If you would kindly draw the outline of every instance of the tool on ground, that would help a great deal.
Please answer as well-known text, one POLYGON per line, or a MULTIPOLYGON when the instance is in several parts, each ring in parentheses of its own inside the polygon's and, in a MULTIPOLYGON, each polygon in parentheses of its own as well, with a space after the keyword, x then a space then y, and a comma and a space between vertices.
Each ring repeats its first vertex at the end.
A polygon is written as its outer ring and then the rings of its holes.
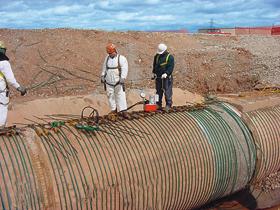
POLYGON ((142 91, 141 89, 140 96, 142 99, 142 101, 140 101, 134 104, 127 108, 128 111, 130 109, 137 105, 143 105, 143 110, 146 112, 152 112, 157 111, 157 103, 159 99, 159 98, 158 94, 153 95, 149 95, 149 99, 150 100, 146 99, 146 94, 143 89, 142 91))
POLYGON ((98 111, 94 108, 90 106, 85 106, 87 107, 84 107, 81 113, 81 117, 80 122, 75 125, 76 128, 82 130, 90 132, 91 130, 91 132, 95 131, 99 131, 99 115, 98 111), (91 111, 89 115, 86 118, 84 111, 89 109, 91 111))
POLYGON ((149 96, 149 100, 146 100, 146 99, 144 96, 143 99, 145 101, 144 106, 144 111, 147 112, 152 112, 157 111, 157 103, 159 99, 159 98, 158 94, 154 94, 156 95, 151 95, 149 96))

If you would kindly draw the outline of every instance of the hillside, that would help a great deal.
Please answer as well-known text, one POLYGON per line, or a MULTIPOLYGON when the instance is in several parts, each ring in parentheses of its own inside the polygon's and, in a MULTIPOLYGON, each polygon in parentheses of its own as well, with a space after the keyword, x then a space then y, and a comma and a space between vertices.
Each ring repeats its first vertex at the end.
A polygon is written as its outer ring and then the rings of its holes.
MULTIPOLYGON (((8 49, 7 54, 10 58, 13 70, 18 81, 29 88, 29 93, 25 100, 38 97, 88 94, 94 91, 100 92, 102 88, 99 77, 102 64, 106 55, 105 47, 108 42, 116 43, 119 52, 128 58, 129 66, 128 87, 136 88, 147 87, 153 88, 154 84, 150 81, 153 57, 158 43, 165 42, 168 46, 170 52, 175 55, 174 86, 191 92, 204 93, 208 92, 227 93, 246 91, 273 85, 280 85, 280 36, 230 36, 174 33, 146 32, 109 32, 90 30, 58 29, 30 30, 20 30, 0 29, 0 39, 6 43, 8 49)), ((19 97, 15 93, 11 97, 19 97)))

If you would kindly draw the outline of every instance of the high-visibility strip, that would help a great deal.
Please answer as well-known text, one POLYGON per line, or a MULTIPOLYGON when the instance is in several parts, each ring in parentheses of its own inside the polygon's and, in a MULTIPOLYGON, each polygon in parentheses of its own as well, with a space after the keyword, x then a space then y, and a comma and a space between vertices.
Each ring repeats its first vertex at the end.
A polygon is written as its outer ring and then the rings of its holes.
MULTIPOLYGON (((166 58, 165 62, 160 64, 160 66, 163 66, 167 64, 168 62, 168 60, 170 56, 170 55, 169 53, 166 57, 166 58)), ((158 64, 159 56, 157 56, 156 60, 156 64, 157 62, 158 64)))

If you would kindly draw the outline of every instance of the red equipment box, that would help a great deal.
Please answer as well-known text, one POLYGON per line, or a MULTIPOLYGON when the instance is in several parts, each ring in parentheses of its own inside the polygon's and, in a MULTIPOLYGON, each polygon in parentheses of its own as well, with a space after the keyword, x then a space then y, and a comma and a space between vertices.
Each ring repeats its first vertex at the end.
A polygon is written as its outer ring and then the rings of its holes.
POLYGON ((147 112, 152 112, 157 110, 157 105, 155 104, 145 104, 144 107, 144 111, 147 112))

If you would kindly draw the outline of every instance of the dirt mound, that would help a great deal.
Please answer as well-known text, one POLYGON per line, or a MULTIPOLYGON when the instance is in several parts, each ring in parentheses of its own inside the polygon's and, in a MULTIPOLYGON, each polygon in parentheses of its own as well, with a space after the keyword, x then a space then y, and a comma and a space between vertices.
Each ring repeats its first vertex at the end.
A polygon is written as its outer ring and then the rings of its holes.
MULTIPOLYGON (((108 42, 112 41, 117 45, 119 52, 127 57, 129 62, 129 73, 127 86, 133 88, 154 88, 154 82, 150 80, 153 58, 157 44, 163 42, 167 44, 171 52, 175 57, 176 66, 174 72, 174 86, 182 89, 200 93, 211 92, 227 93, 250 90, 261 83, 268 84, 274 84, 280 81, 280 61, 279 57, 280 37, 269 37, 257 36, 243 37, 208 35, 197 34, 193 35, 173 33, 123 32, 107 32, 91 30, 58 29, 30 30, 18 30, 0 29, 0 39, 4 41, 8 48, 7 54, 10 58, 17 80, 29 88, 29 93, 25 100, 48 96, 65 96, 81 94, 90 94, 93 90, 102 91, 99 77, 103 61, 106 54, 104 48, 108 42)), ((18 97, 15 93, 12 97, 18 97)))

